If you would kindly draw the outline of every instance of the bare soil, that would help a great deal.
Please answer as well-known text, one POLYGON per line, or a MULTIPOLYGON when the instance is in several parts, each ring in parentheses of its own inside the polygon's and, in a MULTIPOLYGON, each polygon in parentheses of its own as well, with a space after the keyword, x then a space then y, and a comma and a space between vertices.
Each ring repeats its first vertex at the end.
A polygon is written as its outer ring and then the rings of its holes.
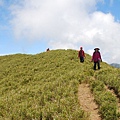
POLYGON ((94 100, 94 97, 91 92, 89 86, 89 84, 80 84, 78 90, 78 98, 81 106, 83 110, 87 112, 87 114, 88 112, 90 116, 90 120, 102 120, 98 111, 98 107, 94 100))

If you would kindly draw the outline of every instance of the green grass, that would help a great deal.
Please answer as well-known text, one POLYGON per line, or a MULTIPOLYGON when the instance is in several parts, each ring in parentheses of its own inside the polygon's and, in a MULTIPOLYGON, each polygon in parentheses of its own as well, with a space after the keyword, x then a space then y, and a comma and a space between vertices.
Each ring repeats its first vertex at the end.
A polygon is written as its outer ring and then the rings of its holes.
MULTIPOLYGON (((89 120, 89 114, 88 114, 82 110, 78 100, 78 87, 80 83, 87 83, 91 84, 91 90, 95 96, 95 97, 100 109, 99 110, 102 117, 106 120, 109 118, 113 118, 114 114, 117 116, 117 106, 113 108, 116 109, 112 112, 108 112, 112 106, 108 107, 103 104, 104 100, 104 96, 110 96, 114 103, 116 102, 116 98, 113 98, 112 94, 108 95, 105 91, 102 91, 100 98, 97 94, 100 88, 98 90, 97 87, 99 85, 92 83, 94 82, 93 78, 99 81, 98 83, 101 81, 103 85, 110 85, 114 83, 114 87, 116 87, 119 93, 120 88, 116 85, 119 83, 119 73, 118 69, 115 69, 105 63, 101 63, 101 71, 95 71, 92 69, 94 64, 90 62, 91 56, 86 53, 86 58, 84 63, 80 63, 78 57, 78 51, 69 49, 65 50, 59 49, 61 50, 53 50, 34 55, 18 54, 4 56, 0 56, 0 64, 1 62, 0 71, 0 120, 89 120), (107 116, 103 113, 106 112, 107 116)), ((117 117, 113 120, 117 120, 117 117)))

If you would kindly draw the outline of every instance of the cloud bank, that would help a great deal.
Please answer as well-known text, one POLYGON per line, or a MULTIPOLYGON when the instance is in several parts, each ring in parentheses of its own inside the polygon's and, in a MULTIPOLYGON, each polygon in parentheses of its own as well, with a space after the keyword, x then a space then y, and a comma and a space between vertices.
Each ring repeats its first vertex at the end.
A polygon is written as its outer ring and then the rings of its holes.
POLYGON ((10 22, 13 28, 14 33, 17 39, 23 39, 33 41, 37 40, 42 41, 44 40, 49 44, 50 48, 55 49, 60 49, 58 48, 65 49, 69 48, 74 49, 79 49, 79 45, 84 47, 86 53, 92 54, 93 48, 96 47, 100 47, 103 58, 103 59, 109 63, 114 62, 120 63, 119 58, 120 60, 120 52, 119 43, 120 33, 119 35, 120 27, 120 23, 116 22, 113 15, 110 13, 106 14, 100 11, 97 11, 97 7, 96 6, 98 2, 105 2, 102 0, 49 0, 21 0, 19 3, 17 2, 10 7, 11 11, 12 18, 10 22))

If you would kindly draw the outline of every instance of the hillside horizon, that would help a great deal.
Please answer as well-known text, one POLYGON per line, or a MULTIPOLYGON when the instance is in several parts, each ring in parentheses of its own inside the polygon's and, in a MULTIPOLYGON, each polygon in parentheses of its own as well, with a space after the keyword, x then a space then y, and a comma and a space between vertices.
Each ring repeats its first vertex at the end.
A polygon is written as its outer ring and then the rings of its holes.
MULTIPOLYGON (((4 56, 15 55, 19 54, 28 55, 35 55, 40 54, 46 52, 46 51, 46 50, 39 53, 19 53, 21 52, 15 53, 5 54, 1 54, 0 56, 4 56)), ((110 65, 111 66, 115 67, 116 68, 120 68, 120 64, 119 63, 115 63, 113 62, 109 63, 106 61, 102 61, 110 65)), ((70 50, 68 49, 53 49, 49 51, 60 50, 70 50)), ((85 54, 86 54, 92 57, 90 54, 85 52, 85 54)), ((69 49, 75 51, 73 50, 78 51, 80 51, 76 49, 69 49)), ((93 52, 94 52, 94 51, 93 50, 93 52)))

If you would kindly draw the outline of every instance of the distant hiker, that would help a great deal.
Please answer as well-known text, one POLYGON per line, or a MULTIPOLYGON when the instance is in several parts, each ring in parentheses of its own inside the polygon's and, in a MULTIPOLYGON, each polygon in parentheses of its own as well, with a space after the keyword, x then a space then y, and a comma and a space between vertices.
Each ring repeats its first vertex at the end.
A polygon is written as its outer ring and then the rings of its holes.
POLYGON ((50 51, 50 49, 48 47, 46 51, 50 51))
POLYGON ((84 62, 85 54, 83 48, 84 47, 80 47, 80 49, 78 53, 78 56, 80 60, 80 62, 84 62))
POLYGON ((90 60, 94 62, 94 66, 93 69, 96 70, 96 63, 98 67, 99 70, 100 68, 100 60, 102 63, 101 55, 99 51, 101 49, 98 48, 93 49, 95 50, 93 53, 92 60, 90 60))

